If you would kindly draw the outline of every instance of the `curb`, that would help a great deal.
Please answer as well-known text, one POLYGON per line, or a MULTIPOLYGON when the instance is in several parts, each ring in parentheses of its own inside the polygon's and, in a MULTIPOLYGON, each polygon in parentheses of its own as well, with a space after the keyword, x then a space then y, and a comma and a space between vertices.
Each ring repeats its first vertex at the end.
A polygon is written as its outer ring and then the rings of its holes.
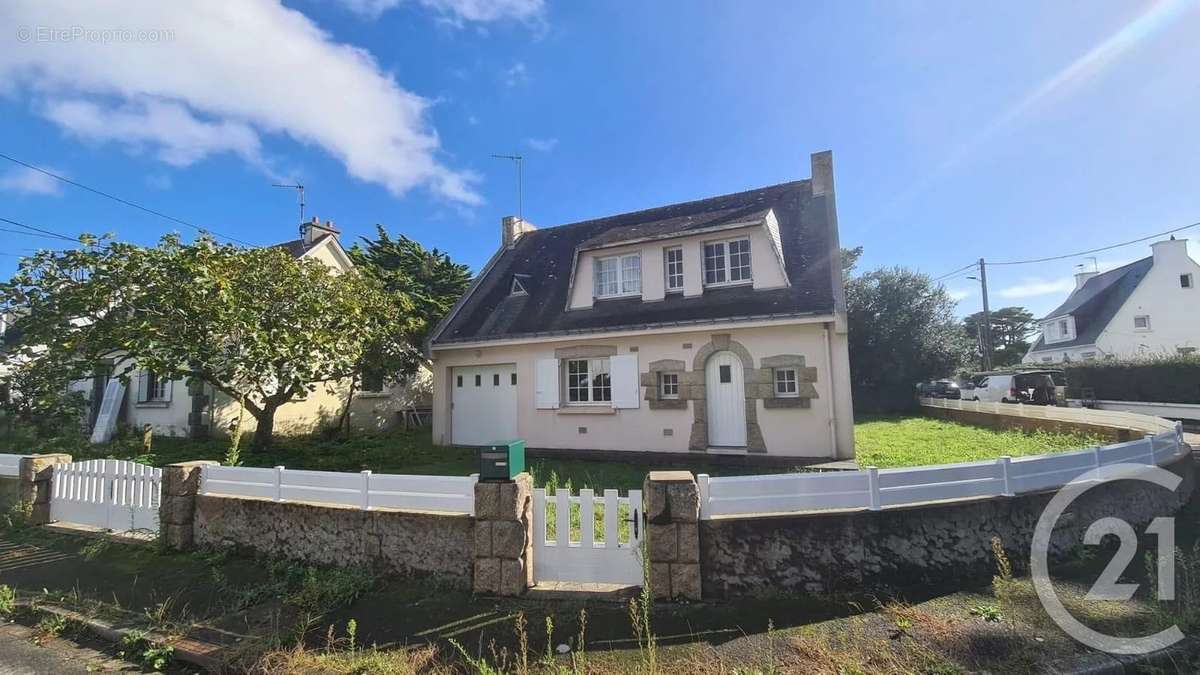
POLYGON ((1182 641, 1158 651, 1137 655, 1115 655, 1099 652, 1092 652, 1081 656, 1052 663, 1048 667, 1046 672, 1050 675, 1132 675, 1146 672, 1145 666, 1164 669, 1168 672, 1188 672, 1183 669, 1191 658, 1200 656, 1200 638, 1186 637, 1182 641))
MULTIPOLYGON (((168 636, 152 631, 145 631, 146 640, 171 646, 174 650, 172 658, 198 667, 209 672, 218 672, 223 669, 222 646, 198 640, 184 636, 173 640, 168 636)), ((134 629, 117 626, 101 619, 89 617, 71 610, 52 605, 42 604, 37 606, 26 605, 30 610, 54 615, 78 624, 102 639, 118 644, 134 629)))

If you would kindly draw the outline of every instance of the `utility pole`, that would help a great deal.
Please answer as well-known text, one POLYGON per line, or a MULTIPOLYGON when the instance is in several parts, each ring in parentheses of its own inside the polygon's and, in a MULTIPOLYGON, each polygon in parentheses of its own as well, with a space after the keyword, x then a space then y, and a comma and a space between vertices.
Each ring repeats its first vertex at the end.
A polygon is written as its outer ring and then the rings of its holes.
POLYGON ((510 160, 515 162, 517 170, 518 194, 518 217, 523 223, 523 156, 519 155, 514 155, 492 154, 493 158, 510 160))
POLYGON ((970 276, 966 278, 979 280, 981 284, 982 306, 982 325, 980 329, 980 345, 984 370, 989 372, 992 368, 992 361, 993 349, 990 316, 987 287, 986 264, 984 259, 980 258, 978 262, 979 268, 979 277, 970 276))

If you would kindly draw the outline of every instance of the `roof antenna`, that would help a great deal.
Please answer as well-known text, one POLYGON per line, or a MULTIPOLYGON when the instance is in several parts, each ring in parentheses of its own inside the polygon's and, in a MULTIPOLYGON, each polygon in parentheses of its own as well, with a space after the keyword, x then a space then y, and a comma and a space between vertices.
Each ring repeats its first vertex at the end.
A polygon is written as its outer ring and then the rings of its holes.
POLYGON ((294 189, 298 192, 299 204, 299 212, 300 218, 299 222, 302 228, 304 221, 305 203, 304 192, 305 194, 305 189, 304 185, 296 183, 298 184, 272 184, 273 187, 294 189))
POLYGON ((523 223, 523 157, 520 155, 515 155, 491 154, 492 158, 512 160, 516 163, 517 170, 518 196, 518 217, 523 223))

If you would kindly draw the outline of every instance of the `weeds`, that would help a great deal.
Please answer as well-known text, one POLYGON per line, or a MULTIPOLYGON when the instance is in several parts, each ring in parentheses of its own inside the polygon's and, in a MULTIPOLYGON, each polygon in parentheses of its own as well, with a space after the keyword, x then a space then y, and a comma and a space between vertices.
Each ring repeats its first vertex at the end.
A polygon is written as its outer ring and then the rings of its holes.
POLYGON ((1003 615, 1001 611, 997 606, 989 604, 979 604, 971 607, 969 611, 972 616, 978 617, 987 622, 999 622, 1003 619, 1003 615))
MULTIPOLYGON (((1200 627, 1200 541, 1197 541, 1190 552, 1178 547, 1174 550, 1175 568, 1174 599, 1154 601, 1153 606, 1156 614, 1164 624, 1174 624, 1179 626, 1185 633, 1189 633, 1200 627)), ((1147 551, 1144 560, 1150 587, 1162 594, 1162 580, 1159 574, 1157 557, 1153 551, 1147 551)))
POLYGON ((173 646, 151 640, 147 631, 135 629, 127 632, 122 639, 123 649, 117 654, 122 658, 141 663, 144 667, 156 672, 165 670, 172 660, 174 653, 173 646))
POLYGON ((11 587, 4 584, 0 584, 0 616, 9 616, 16 610, 16 599, 15 590, 11 587))
POLYGON ((63 634, 69 625, 69 621, 65 617, 55 614, 45 614, 38 622, 35 626, 37 633, 34 641, 39 644, 49 639, 58 637, 63 634))

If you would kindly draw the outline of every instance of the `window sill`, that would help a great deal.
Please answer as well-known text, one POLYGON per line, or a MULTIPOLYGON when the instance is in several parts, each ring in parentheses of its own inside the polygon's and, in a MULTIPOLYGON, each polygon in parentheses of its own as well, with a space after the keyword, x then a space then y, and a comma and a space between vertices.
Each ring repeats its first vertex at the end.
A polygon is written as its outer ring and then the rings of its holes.
POLYGON ((152 400, 154 401, 144 401, 135 403, 135 407, 140 408, 166 408, 170 406, 170 401, 152 400))
POLYGON ((557 410, 557 414, 564 415, 612 415, 616 414, 617 410, 613 408, 604 406, 565 406, 557 410))
POLYGON ((391 392, 374 392, 360 391, 355 394, 355 398, 368 399, 374 399, 391 398, 391 392))
POLYGON ((741 280, 733 282, 707 283, 703 284, 704 289, 714 289, 735 287, 748 286, 753 286, 753 279, 749 279, 747 280, 741 280))
POLYGON ((636 293, 632 293, 604 296, 593 296, 593 302, 601 302, 613 300, 640 298, 643 295, 640 292, 636 293))

